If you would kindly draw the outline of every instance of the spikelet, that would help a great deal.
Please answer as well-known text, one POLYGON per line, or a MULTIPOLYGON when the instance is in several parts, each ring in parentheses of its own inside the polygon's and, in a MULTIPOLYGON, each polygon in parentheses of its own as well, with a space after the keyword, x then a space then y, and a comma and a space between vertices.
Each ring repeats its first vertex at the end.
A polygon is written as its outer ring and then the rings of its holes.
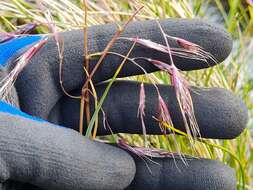
POLYGON ((13 102, 8 102, 10 99, 8 96, 18 76, 22 71, 28 64, 30 60, 43 45, 47 42, 47 38, 46 37, 42 37, 42 39, 33 45, 24 53, 17 59, 15 67, 12 70, 9 74, 0 81, 0 99, 3 100, 8 101, 6 102, 11 103, 13 102))

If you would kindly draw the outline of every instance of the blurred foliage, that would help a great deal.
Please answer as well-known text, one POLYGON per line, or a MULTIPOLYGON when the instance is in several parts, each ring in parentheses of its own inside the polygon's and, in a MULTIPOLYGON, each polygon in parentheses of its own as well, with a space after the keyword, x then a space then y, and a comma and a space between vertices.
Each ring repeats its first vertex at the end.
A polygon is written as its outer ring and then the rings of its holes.
MULTIPOLYGON (((250 1, 240 0, 230 0, 226 1, 216 0, 211 0, 207 1, 201 0, 88 0, 89 4, 88 15, 88 25, 94 25, 112 22, 119 23, 126 20, 132 14, 135 9, 141 5, 145 5, 144 9, 138 14, 135 20, 144 20, 148 19, 176 17, 181 18, 201 18, 221 24, 230 32, 234 40, 234 45, 232 53, 224 63, 209 69, 199 71, 195 71, 184 73, 192 85, 208 87, 221 87, 229 89, 243 98, 249 110, 250 119, 247 130, 245 130, 241 136, 231 141, 225 140, 208 140, 208 142, 215 143, 223 148, 205 145, 201 143, 197 143, 198 156, 208 158, 217 159, 227 164, 236 169, 238 181, 238 189, 253 189, 253 143, 251 134, 253 134, 253 67, 252 63, 253 59, 253 6, 250 1), (240 170, 240 166, 236 160, 230 155, 234 154, 240 162, 242 169, 244 170, 240 170), (243 177, 245 177, 246 186, 243 186, 243 177), (229 153, 223 149, 229 150, 229 153)), ((83 27, 83 20, 82 1, 80 0, 13 0, 0 0, 0 31, 9 31, 13 30, 19 25, 26 23, 33 22, 46 23, 44 16, 45 9, 49 9, 53 15, 59 30, 69 30, 83 27)), ((149 135, 149 146, 166 149, 173 151, 173 142, 169 142, 162 136, 149 135)), ((119 134, 131 144, 138 146, 144 146, 143 138, 139 135, 127 135, 119 134)), ((177 138, 183 153, 194 155, 195 154, 184 137, 178 136, 177 138)), ((149 75, 159 83, 168 84, 168 78, 161 72, 149 75)), ((46 24, 42 25, 35 31, 38 33, 47 33, 48 31, 46 24)), ((144 80, 143 76, 137 76, 126 79, 129 80, 144 80)))

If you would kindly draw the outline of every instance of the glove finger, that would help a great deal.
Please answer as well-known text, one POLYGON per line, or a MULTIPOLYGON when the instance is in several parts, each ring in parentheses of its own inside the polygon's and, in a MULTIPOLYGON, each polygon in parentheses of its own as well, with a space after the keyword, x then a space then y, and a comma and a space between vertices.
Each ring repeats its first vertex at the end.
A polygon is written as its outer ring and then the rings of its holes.
MULTIPOLYGON (((160 21, 163 28, 166 33, 175 36, 191 41, 203 47, 206 51, 211 53, 219 62, 223 61, 231 52, 232 44, 231 38, 225 30, 215 25, 210 25, 203 21, 199 20, 166 19, 160 21)), ((83 65, 83 30, 68 32, 62 34, 66 42, 64 55, 65 55, 66 84, 74 76, 81 79, 83 75, 80 71, 83 65), (75 75, 71 74, 71 70, 75 75)), ((155 21, 146 21, 142 22, 131 22, 122 36, 129 37, 137 37, 147 39, 165 45, 165 41, 155 21)), ((91 53, 102 52, 113 36, 116 30, 116 25, 110 24, 109 25, 95 26, 90 28, 88 32, 89 34, 89 44, 88 48, 91 53)), ((94 76, 94 82, 100 82, 111 78, 122 61, 122 59, 113 55, 112 56, 108 55, 103 64, 94 76)), ((204 68, 214 65, 213 61, 209 60, 209 62, 199 61, 189 59, 174 57, 175 65, 182 70, 192 70, 204 68)), ((156 51, 137 45, 131 54, 131 57, 147 57, 160 60, 169 63, 169 55, 156 51)), ((126 54, 131 46, 132 42, 118 40, 114 45, 111 51, 126 55, 126 54)), ((132 76, 132 75, 143 74, 143 71, 131 63, 125 66, 119 77, 132 76)), ((157 71, 158 69, 148 63, 141 63, 142 66, 149 72, 157 71)), ((92 59, 90 63, 91 70, 97 62, 97 59, 92 59)), ((53 54, 47 50, 43 50, 49 56, 57 55, 56 51, 53 54)), ((173 47, 178 47, 170 39, 169 42, 173 47)), ((51 46, 56 46, 50 43, 44 48, 46 49, 51 46)))
MULTIPOLYGON (((21 107, 26 113, 32 114, 47 120, 48 112, 63 95, 59 81, 59 60, 57 47, 52 37, 47 44, 35 55, 20 75, 17 81, 16 86, 20 97, 21 107), (42 102, 43 106, 33 103, 35 97, 37 102, 42 102)), ((160 21, 163 28, 168 34, 180 37, 198 44, 214 55, 219 62, 223 60, 229 55, 232 46, 232 42, 229 34, 219 27, 199 20, 175 19, 167 19, 160 21)), ((67 32, 61 34, 65 41, 64 48, 64 56, 63 83, 65 88, 68 92, 76 89, 80 89, 84 82, 85 76, 83 69, 83 30, 67 32)), ((164 40, 155 21, 145 21, 143 22, 134 22, 129 25, 123 35, 129 37, 138 37, 152 40, 156 42, 164 44, 164 40)), ((116 30, 116 25, 110 24, 109 25, 95 26, 89 28, 89 49, 90 53, 101 52, 105 47, 112 37, 116 30)), ((107 56, 103 64, 99 68, 93 78, 94 83, 100 82, 108 79, 112 77, 123 59, 116 56, 107 56)), ((213 65, 213 61, 208 63, 201 61, 179 58, 175 58, 175 63, 179 69, 186 70, 198 69, 207 67, 213 65)), ((140 46, 136 46, 130 57, 149 57, 169 62, 168 56, 153 50, 149 50, 140 46)), ((130 76, 130 75, 143 74, 143 71, 135 65, 126 63, 123 69, 120 73, 119 77, 130 76)), ((126 41, 118 40, 111 50, 119 53, 126 54, 132 43, 126 41)), ((149 63, 140 63, 148 72, 157 71, 157 68, 149 63)), ((94 68, 97 61, 95 58, 90 61, 90 69, 94 68)))
POLYGON ((0 182, 2 183, 8 180, 18 181, 35 185, 44 189, 59 189, 63 190, 78 189, 122 189, 130 184, 135 174, 135 165, 133 159, 124 151, 106 144, 91 141, 73 130, 54 125, 40 119, 35 118, 17 110, 1 102, 0 123, 1 128, 0 135, 0 182))
POLYGON ((166 158, 165 159, 153 158, 152 160, 158 164, 147 162, 148 168, 143 160, 136 156, 133 156, 135 160, 136 166, 136 174, 134 179, 130 186, 126 189, 131 190, 139 189, 156 190, 162 189, 193 190, 209 190, 213 189, 220 190, 236 190, 236 176, 234 170, 228 166, 218 161, 205 159, 191 159, 186 161, 188 165, 184 165, 182 161, 178 159, 166 158))
MULTIPOLYGON (((212 138, 229 139, 234 138, 242 132, 246 125, 248 117, 246 107, 240 98, 234 95, 230 91, 219 88, 212 88, 208 89, 204 88, 195 88, 191 87, 191 93, 195 114, 200 130, 202 137, 207 138, 212 138)), ((141 120, 137 118, 137 114, 139 103, 139 94, 140 84, 136 82, 122 81, 116 81, 113 85, 103 105, 103 108, 106 114, 108 122, 114 133, 137 133, 142 134, 141 120)), ((80 101, 67 98, 63 98, 53 109, 49 118, 52 122, 59 123, 64 126, 71 127, 78 131, 79 121, 80 101)), ((150 84, 145 84, 146 101, 145 106, 145 115, 144 119, 146 126, 147 134, 161 134, 161 130, 157 122, 151 117, 153 116, 158 117, 158 97, 155 88, 150 84)), ((167 105, 175 128, 185 131, 185 129, 182 117, 175 94, 174 88, 170 86, 160 85, 158 87, 161 95, 164 99, 167 105)), ((103 127, 103 115, 101 112, 99 118, 99 124, 98 135, 106 135, 111 132, 103 127)), ((100 97, 102 95, 107 84, 107 83, 97 86, 97 92, 100 97)))
MULTIPOLYGON (((214 24, 210 24, 204 21, 196 19, 191 20, 187 19, 167 19, 163 20, 159 20, 164 30, 167 34, 185 39, 199 45, 212 54, 216 58, 218 62, 221 62, 230 54, 232 46, 232 41, 230 35, 222 28, 214 24)), ((78 84, 83 78, 83 72, 82 68, 83 64, 83 30, 77 30, 73 31, 60 33, 64 40, 64 58, 66 83, 66 87, 68 87, 68 79, 74 77, 78 79, 78 84)), ((166 44, 157 24, 153 19, 152 21, 131 22, 122 35, 124 37, 137 37, 147 39, 162 44, 166 44)), ((108 25, 91 26, 88 31, 88 48, 90 53, 102 52, 117 30, 117 25, 113 24, 106 24, 108 25)), ((59 65, 58 60, 58 51, 54 40, 52 37, 49 41, 32 60, 30 66, 43 67, 43 69, 35 69, 38 71, 48 69, 55 75, 58 75, 58 69, 59 65), (37 63, 44 63, 38 65, 37 63)), ((108 79, 112 77, 121 62, 121 58, 113 56, 107 56, 104 62, 108 64, 103 64, 94 77, 94 82, 100 82, 108 79)), ((175 57, 174 60, 177 67, 182 70, 192 70, 206 68, 215 64, 211 59, 208 63, 201 61, 175 57)), ((150 50, 137 45, 130 57, 148 57, 169 62, 169 56, 154 50, 150 50)), ((132 43, 124 40, 118 40, 110 50, 121 54, 126 54, 132 43)), ((134 75, 144 73, 133 64, 128 64, 120 75, 121 77, 134 75)), ((149 73, 159 70, 150 64, 142 64, 142 65, 149 73)), ((97 62, 97 58, 90 61, 90 69, 92 69, 97 62)), ((174 47, 179 47, 171 40, 168 42, 174 47)))
MULTIPOLYGON (((229 34, 224 29, 217 25, 208 23, 204 21, 196 19, 179 19, 171 18, 169 19, 159 20, 164 31, 169 35, 181 38, 197 44, 210 53, 217 59, 218 63, 222 62, 231 52, 232 44, 232 40, 229 34)), ((73 74, 67 72, 66 77, 71 78, 74 76, 82 80, 83 70, 82 71, 83 62, 83 30, 75 30, 73 31, 64 32, 60 34, 64 40, 64 60, 66 68, 72 70, 73 74), (73 75, 74 73, 79 75, 73 75)), ((135 22, 130 23, 126 29, 122 34, 122 37, 127 37, 132 38, 136 37, 150 40, 165 45, 165 41, 156 21, 154 20, 147 21, 135 22)), ((117 25, 113 24, 107 24, 105 25, 93 26, 88 29, 88 47, 90 54, 102 52, 110 41, 117 30, 117 25)), ((19 54, 24 52, 30 45, 42 38, 37 35, 14 39, 0 45, 0 65, 4 65, 16 59, 19 54)), ((48 69, 54 74, 58 74, 59 61, 58 58, 58 50, 54 38, 50 38, 49 42, 45 46, 32 60, 30 65, 36 64, 36 67, 38 67, 37 63, 42 63, 47 62, 44 64, 40 64, 39 67, 44 67, 48 69)), ((104 64, 98 71, 94 78, 94 81, 100 82, 108 79, 112 77, 121 62, 119 57, 112 56, 108 55, 105 61, 111 64, 104 64)), ((181 58, 174 56, 174 62, 177 67, 182 70, 192 70, 206 68, 215 64, 212 60, 208 60, 208 64, 204 61, 181 58)), ((155 50, 149 50, 147 48, 137 45, 132 54, 132 57, 147 57, 164 61, 169 63, 169 58, 167 54, 161 53, 155 50)), ((122 39, 119 39, 110 50, 125 55, 132 43, 122 39)), ((130 76, 140 74, 142 74, 142 71, 132 64, 128 65, 120 75, 121 76, 130 76)), ((153 72, 158 70, 157 68, 149 64, 140 64, 149 72, 153 72)), ((168 39, 169 43, 172 47, 180 47, 175 41, 176 40, 168 39)), ((90 62, 91 70, 97 62, 97 59, 92 59, 90 62)), ((41 69, 37 69, 38 73, 41 69)))

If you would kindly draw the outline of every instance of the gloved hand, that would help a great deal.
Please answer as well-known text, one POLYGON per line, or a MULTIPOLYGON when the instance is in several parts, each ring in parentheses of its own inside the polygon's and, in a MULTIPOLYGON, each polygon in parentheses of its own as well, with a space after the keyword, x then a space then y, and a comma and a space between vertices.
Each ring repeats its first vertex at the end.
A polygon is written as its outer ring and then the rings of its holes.
MULTIPOLYGON (((65 96, 60 87, 59 80, 59 60, 55 41, 51 38, 47 43, 32 59, 19 76, 12 93, 17 108, 12 107, 1 101, 0 110, 0 177, 2 188, 25 189, 58 189, 62 190, 101 189, 177 189, 200 190, 204 189, 231 190, 236 188, 235 170, 217 161, 205 159, 190 159, 186 167, 179 158, 176 165, 172 158, 157 158, 153 160, 159 164, 148 164, 152 172, 151 174, 143 161, 135 155, 131 155, 119 148, 110 145, 92 141, 82 136, 77 132, 79 119, 79 101, 71 99, 65 96)), ((196 88, 197 93, 191 92, 196 116, 200 129, 203 138, 232 139, 239 135, 245 127, 247 120, 247 110, 241 99, 234 95, 228 90, 217 88, 204 89, 196 88)), ((138 108, 139 94, 139 82, 116 81, 111 89, 103 105, 110 126, 115 133, 131 133, 142 134, 140 120, 136 117, 138 108)), ((232 42, 230 36, 221 28, 199 20, 167 19, 160 22, 166 33, 185 39, 200 45, 207 51, 213 54, 219 62, 223 61, 231 52, 232 42)), ((83 70, 83 30, 62 33, 65 42, 64 59, 64 85, 68 92, 75 94, 80 93, 85 77, 83 70)), ((122 36, 146 38, 159 43, 165 43, 156 22, 152 21, 130 23, 122 36)), ((116 26, 112 24, 100 26, 93 26, 88 29, 89 52, 93 53, 102 51, 116 31, 116 26)), ((145 121, 148 134, 161 134, 158 123, 151 118, 156 115, 157 97, 156 91, 152 85, 145 85, 146 97, 145 121)), ((122 59, 116 56, 108 55, 93 78, 99 97, 103 92, 107 83, 97 84, 112 77, 122 59)), ((1 77, 6 76, 13 66, 13 59, 27 47, 23 38, 13 40, 0 46, 4 51, 0 52, 0 56, 13 55, 7 64, 1 66, 1 77)), ((185 130, 173 88, 169 86, 159 85, 160 93, 169 105, 174 126, 181 130, 185 130)), ((174 57, 175 65, 182 70, 194 70, 212 66, 212 61, 208 64, 202 61, 174 57)), ((137 45, 131 55, 133 57, 149 57, 169 62, 167 55, 137 45)), ((119 77, 142 74, 141 70, 131 63, 126 63, 119 77)), ((111 50, 125 55, 132 43, 118 40, 111 50)), ((152 65, 144 62, 140 64, 149 72, 153 72, 158 69, 152 65)), ((100 126, 97 135, 105 135, 111 133, 100 126)), ((89 62, 92 70, 97 60, 93 59, 89 62)), ((99 124, 102 125, 102 113, 99 117, 99 124)))

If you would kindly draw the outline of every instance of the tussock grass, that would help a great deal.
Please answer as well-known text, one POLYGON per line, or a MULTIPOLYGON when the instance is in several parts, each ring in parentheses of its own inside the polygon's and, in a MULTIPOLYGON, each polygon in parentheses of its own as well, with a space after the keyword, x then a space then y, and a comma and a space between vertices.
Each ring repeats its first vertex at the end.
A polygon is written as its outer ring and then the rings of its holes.
MULTIPOLYGON (((252 65, 250 69, 250 59, 253 60, 253 7, 249 6, 246 1, 234 0, 223 1, 217 0, 213 1, 193 0, 182 0, 178 1, 174 0, 166 1, 168 0, 105 0, 97 1, 87 0, 88 4, 87 24, 88 26, 113 22, 119 22, 126 21, 131 17, 133 10, 142 5, 146 6, 136 15, 135 20, 142 20, 156 18, 178 17, 183 18, 206 18, 218 20, 223 23, 225 28, 231 33, 234 39, 234 46, 233 51, 229 58, 221 65, 201 71, 195 71, 184 73, 185 77, 191 81, 191 85, 210 87, 222 87, 230 90, 243 97, 244 101, 249 109, 249 116, 253 119, 253 76, 249 76, 253 70, 252 65)), ((32 1, 18 0, 2 0, 0 3, 0 32, 9 31, 16 29, 18 25, 34 22, 45 23, 45 25, 40 25, 36 31, 38 33, 49 33, 44 12, 47 8, 51 12, 58 30, 68 30, 82 28, 84 24, 83 13, 83 5, 81 0, 40 0, 41 4, 32 1)), ((236 169, 238 182, 238 189, 249 189, 253 188, 253 120, 251 118, 247 130, 239 137, 231 141, 223 140, 208 140, 204 142, 196 142, 196 149, 201 157, 217 159, 227 164, 236 169)), ((149 135, 147 138, 149 147, 161 148, 172 151, 175 149, 172 142, 168 143, 164 136, 157 136, 149 135)), ((185 153, 192 155, 197 153, 190 148, 188 140, 183 135, 176 137, 181 150, 185 153)), ((128 143, 138 146, 144 146, 144 139, 138 135, 132 135, 132 136, 120 134, 128 143)), ((168 84, 169 78, 162 72, 158 72, 150 75, 151 78, 158 83, 168 84)), ((126 80, 135 80, 146 81, 145 77, 140 76, 130 77, 126 80)))

